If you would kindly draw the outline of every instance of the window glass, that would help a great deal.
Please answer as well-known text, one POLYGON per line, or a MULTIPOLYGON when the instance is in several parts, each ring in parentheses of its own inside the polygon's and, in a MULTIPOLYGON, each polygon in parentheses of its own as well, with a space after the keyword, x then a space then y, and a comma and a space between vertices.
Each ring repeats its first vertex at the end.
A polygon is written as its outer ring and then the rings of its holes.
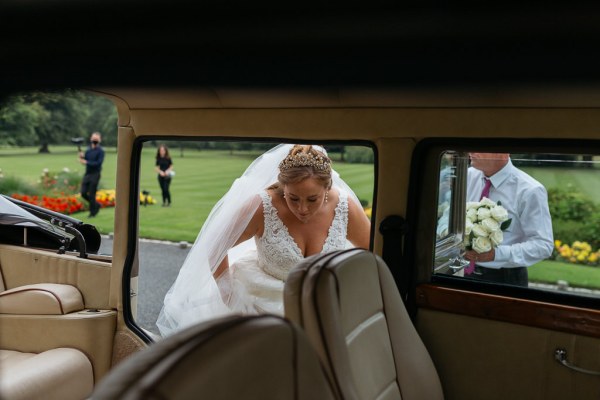
MULTIPOLYGON (((600 156, 579 154, 575 155, 531 153, 521 154, 471 152, 462 154, 447 151, 442 156, 439 172, 438 222, 436 230, 436 252, 434 272, 438 274, 448 274, 472 280, 529 287, 534 289, 560 291, 595 296, 600 295, 600 156), (447 202, 442 183, 448 174, 448 157, 453 157, 455 165, 459 159, 465 160, 464 177, 455 171, 455 178, 450 186, 454 192, 464 191, 465 199, 449 206, 451 210, 461 210, 453 215, 446 212, 447 202), (454 235, 461 238, 444 247, 446 240, 454 235)), ((457 197, 449 196, 457 202, 457 197)))
POLYGON ((80 223, 92 225, 82 229, 101 233, 100 245, 97 240, 86 244, 90 256, 101 255, 112 256, 112 233, 114 225, 114 201, 116 177, 117 111, 111 100, 82 91, 66 90, 58 92, 31 92, 14 95, 3 100, 0 106, 0 193, 5 195, 67 216, 70 223, 78 227, 80 223), (87 172, 95 161, 96 179, 86 178, 87 172), (90 208, 90 202, 82 196, 82 192, 95 199, 94 207, 90 208), (100 138, 97 146, 91 143, 92 136, 96 131, 100 138), (93 154, 86 155, 92 146, 97 148, 93 154), (89 166, 81 161, 87 157, 90 161, 89 166), (82 191, 85 181, 88 190, 82 191), (99 156, 102 148, 102 160, 99 156))
MULTIPOLYGON (((163 305, 165 296, 174 283, 211 211, 232 185, 261 154, 275 147, 279 143, 217 141, 161 140, 157 139, 143 143, 140 169, 139 244, 138 248, 139 277, 132 277, 132 286, 137 296, 132 297, 134 316, 138 325, 156 339, 161 333, 156 324, 163 305), (170 161, 165 160, 164 149, 161 157, 158 149, 166 145, 170 161)), ((324 144, 324 148, 332 161, 332 167, 356 194, 364 213, 370 218, 374 187, 374 151, 368 146, 348 146, 341 144, 324 144)), ((222 232, 217 228, 214 241, 220 241, 222 232)), ((206 287, 197 286, 198 291, 211 290, 206 287)))

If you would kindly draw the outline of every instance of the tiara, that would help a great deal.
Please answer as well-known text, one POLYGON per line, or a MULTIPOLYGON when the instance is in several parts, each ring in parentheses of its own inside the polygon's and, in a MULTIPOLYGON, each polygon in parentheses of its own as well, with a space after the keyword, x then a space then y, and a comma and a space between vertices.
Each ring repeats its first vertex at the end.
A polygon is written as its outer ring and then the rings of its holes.
POLYGON ((288 155, 279 165, 279 169, 282 171, 296 167, 305 167, 307 166, 312 167, 318 170, 330 172, 331 168, 330 163, 325 157, 321 156, 315 156, 312 154, 299 152, 297 153, 288 155))

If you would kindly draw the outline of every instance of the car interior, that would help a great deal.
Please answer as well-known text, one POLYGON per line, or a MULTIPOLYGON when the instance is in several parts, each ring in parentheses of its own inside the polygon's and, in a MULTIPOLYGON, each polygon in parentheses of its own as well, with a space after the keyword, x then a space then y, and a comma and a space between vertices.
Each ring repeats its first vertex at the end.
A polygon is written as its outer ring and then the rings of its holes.
POLYGON ((529 171, 539 167, 543 174, 557 166, 573 169, 573 178, 558 184, 573 192, 573 182, 593 193, 600 170, 600 58, 594 50, 600 14, 592 7, 510 8, 499 10, 383 6, 367 9, 357 7, 285 8, 202 6, 191 2, 127 1, 85 6, 64 0, 51 4, 35 1, 28 7, 13 1, 2 4, 0 100, 23 91, 77 89, 112 101, 118 113, 114 225, 110 255, 98 252, 104 238, 92 224, 17 201, 4 192, 0 198, 0 397, 8 399, 227 398, 272 399, 597 399, 600 393, 600 291, 600 281, 591 275, 581 291, 536 285, 531 271, 529 287, 495 283, 464 275, 466 184, 470 153, 510 153, 514 164, 529 171), (142 280, 147 279, 141 238, 140 197, 144 145, 157 140, 212 142, 294 143, 368 147, 372 153, 371 240, 369 249, 352 249, 306 259, 291 271, 284 290, 285 316, 231 316, 196 325, 164 339, 141 322, 142 280))

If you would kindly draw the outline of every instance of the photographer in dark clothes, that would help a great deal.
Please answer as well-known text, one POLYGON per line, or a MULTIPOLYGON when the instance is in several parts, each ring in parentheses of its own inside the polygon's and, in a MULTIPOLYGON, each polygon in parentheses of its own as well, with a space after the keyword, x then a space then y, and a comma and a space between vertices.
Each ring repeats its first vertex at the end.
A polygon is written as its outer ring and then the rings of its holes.
POLYGON ((83 198, 89 202, 89 217, 94 217, 98 212, 100 208, 100 204, 96 202, 96 194, 101 175, 101 170, 104 159, 104 151, 100 145, 101 139, 101 134, 98 132, 93 132, 90 137, 90 146, 86 151, 84 155, 83 151, 79 153, 79 163, 86 165, 86 169, 81 186, 81 194, 83 198))

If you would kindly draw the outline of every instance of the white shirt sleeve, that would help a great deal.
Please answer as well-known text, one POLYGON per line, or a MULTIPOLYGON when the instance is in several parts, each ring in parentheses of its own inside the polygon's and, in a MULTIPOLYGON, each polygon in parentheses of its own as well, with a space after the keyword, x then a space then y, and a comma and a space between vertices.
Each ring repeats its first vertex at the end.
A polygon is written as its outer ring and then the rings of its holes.
POLYGON ((551 218, 548 206, 547 193, 543 186, 537 186, 529 189, 522 194, 519 206, 519 217, 521 230, 519 242, 508 245, 501 245, 496 248, 494 263, 502 263, 505 268, 529 266, 547 258, 552 254, 553 246, 553 234, 551 218))

